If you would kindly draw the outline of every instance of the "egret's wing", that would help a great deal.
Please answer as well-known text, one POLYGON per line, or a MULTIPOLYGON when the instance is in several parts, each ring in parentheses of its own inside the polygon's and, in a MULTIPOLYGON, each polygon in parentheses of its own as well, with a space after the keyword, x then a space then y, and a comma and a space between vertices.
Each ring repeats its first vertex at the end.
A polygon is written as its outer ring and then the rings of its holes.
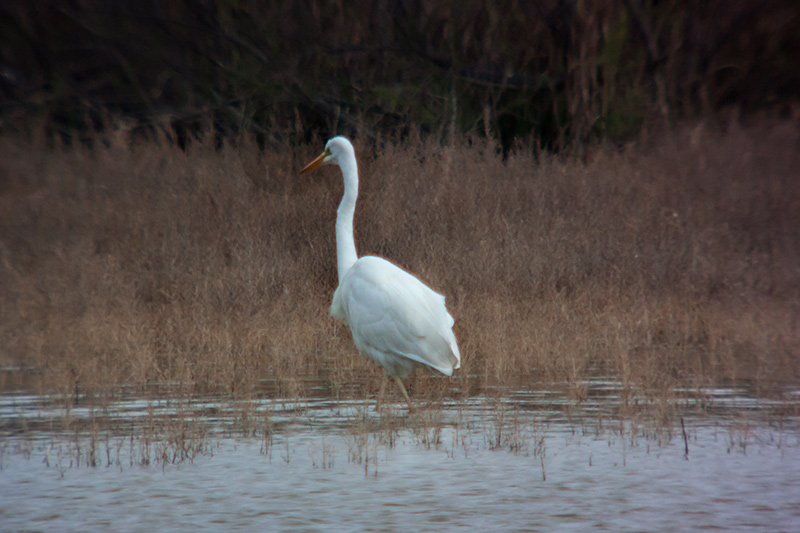
POLYGON ((444 374, 451 375, 453 369, 460 367, 460 355, 452 328, 454 321, 445 306, 444 297, 430 289, 415 277, 385 260, 374 257, 363 257, 350 269, 337 290, 332 307, 332 313, 341 315, 349 325, 355 342, 360 349, 368 351, 375 350, 387 355, 401 356, 436 369, 444 374))

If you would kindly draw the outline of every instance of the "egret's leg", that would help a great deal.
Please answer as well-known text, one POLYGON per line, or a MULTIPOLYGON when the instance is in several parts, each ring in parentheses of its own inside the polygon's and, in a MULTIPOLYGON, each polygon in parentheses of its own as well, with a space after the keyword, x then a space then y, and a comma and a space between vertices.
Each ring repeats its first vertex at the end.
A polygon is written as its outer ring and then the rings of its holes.
POLYGON ((408 404, 409 410, 411 413, 414 409, 408 394, 405 387, 402 382, 402 381, 399 377, 395 376, 393 376, 396 382, 400 388, 408 404))
POLYGON ((386 374, 384 374, 378 396, 377 402, 375 407, 375 411, 378 412, 382 404, 386 385, 388 380, 386 374))

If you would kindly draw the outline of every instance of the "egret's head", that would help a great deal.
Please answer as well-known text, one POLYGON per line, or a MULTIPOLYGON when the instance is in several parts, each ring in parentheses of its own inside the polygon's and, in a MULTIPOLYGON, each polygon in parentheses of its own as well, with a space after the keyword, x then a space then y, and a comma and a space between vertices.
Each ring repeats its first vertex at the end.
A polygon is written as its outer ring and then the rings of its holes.
POLYGON ((338 136, 331 139, 327 142, 323 153, 301 170, 301 174, 312 170, 324 164, 339 164, 343 160, 345 155, 354 153, 354 149, 349 140, 342 136, 338 136))

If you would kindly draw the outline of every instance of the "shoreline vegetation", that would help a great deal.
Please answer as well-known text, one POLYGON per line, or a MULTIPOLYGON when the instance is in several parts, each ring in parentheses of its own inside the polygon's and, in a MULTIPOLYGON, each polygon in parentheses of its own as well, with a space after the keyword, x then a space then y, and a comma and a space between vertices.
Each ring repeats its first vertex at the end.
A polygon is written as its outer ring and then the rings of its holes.
MULTIPOLYGON (((761 396, 779 395, 800 378, 800 128, 795 120, 761 120, 700 122, 645 137, 622 148, 604 142, 577 158, 519 147, 504 154, 487 138, 446 144, 420 137, 382 144, 354 139, 363 178, 355 224, 358 253, 384 255, 446 295, 463 355, 462 368, 451 380, 430 378, 418 371, 411 383, 412 399, 467 395, 488 385, 564 383, 577 403, 586 397, 587 382, 600 375, 621 381, 621 405, 654 405, 667 412, 679 389, 692 394, 744 380, 761 396)), ((324 142, 262 151, 246 140, 216 148, 212 141, 198 141, 184 152, 167 141, 129 144, 123 135, 94 147, 54 148, 43 133, 25 138, 0 135, 0 361, 3 389, 24 386, 37 392, 61 395, 68 405, 81 393, 111 399, 119 387, 171 383, 183 394, 214 392, 248 400, 261 380, 274 380, 279 396, 303 397, 305 377, 328 384, 333 397, 364 397, 378 390, 382 369, 357 355, 348 331, 327 315, 336 282, 334 220, 343 185, 336 168, 306 181, 296 173, 324 142)))

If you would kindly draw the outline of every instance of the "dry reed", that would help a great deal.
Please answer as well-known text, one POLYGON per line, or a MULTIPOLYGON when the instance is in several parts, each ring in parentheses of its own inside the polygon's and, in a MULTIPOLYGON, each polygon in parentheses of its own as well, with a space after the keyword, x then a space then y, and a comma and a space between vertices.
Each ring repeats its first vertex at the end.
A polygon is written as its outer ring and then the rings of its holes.
MULTIPOLYGON (((481 140, 447 147, 421 139, 374 149, 358 144, 362 182, 355 229, 359 252, 387 256, 448 296, 463 354, 463 367, 455 379, 464 394, 486 383, 531 384, 542 380, 566 382, 575 399, 585 398, 587 382, 594 374, 615 375, 623 383, 623 405, 669 403, 678 384, 698 389, 746 379, 765 393, 800 376, 798 309, 800 286, 800 129, 792 122, 773 122, 723 128, 707 123, 652 137, 626 149, 599 146, 581 162, 520 149, 501 159, 495 146, 481 140)), ((254 150, 198 146, 185 153, 164 144, 128 145, 120 139, 97 151, 50 149, 44 141, 3 137, 0 148, 0 365, 27 371, 41 390, 59 391, 67 398, 79 392, 111 394, 118 384, 174 383, 185 393, 213 390, 247 400, 260 379, 275 379, 281 395, 303 396, 305 375, 323 379, 334 393, 365 394, 350 385, 363 382, 367 392, 378 388, 381 370, 355 355, 349 332, 326 315, 336 280, 333 223, 341 189, 339 170, 331 169, 293 194, 274 194, 263 183, 289 183, 320 146, 262 153, 264 177, 247 176, 241 155, 254 150)), ((454 392, 449 387, 418 373, 411 386, 433 403, 454 392)), ((4 372, 5 386, 14 385, 15 373, 4 372)))

